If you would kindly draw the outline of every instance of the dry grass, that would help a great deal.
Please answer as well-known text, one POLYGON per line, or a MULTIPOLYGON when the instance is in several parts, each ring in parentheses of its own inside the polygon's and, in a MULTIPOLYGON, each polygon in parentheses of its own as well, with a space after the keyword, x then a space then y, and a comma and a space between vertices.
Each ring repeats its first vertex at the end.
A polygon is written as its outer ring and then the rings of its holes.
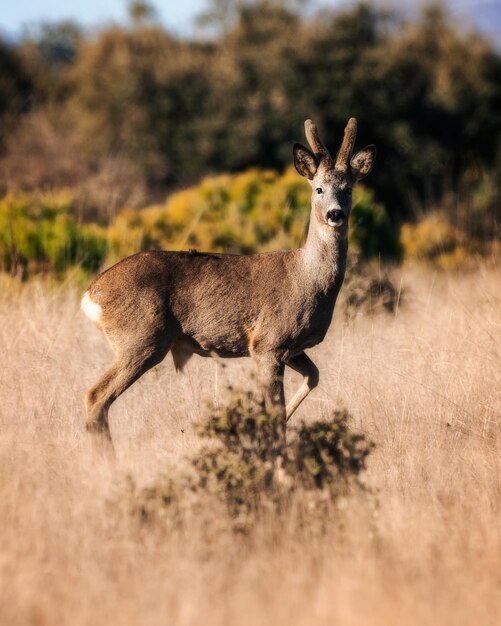
MULTIPOLYGON (((501 340, 501 278, 499 269, 486 269, 464 277, 411 273, 401 276, 407 291, 406 305, 391 316, 360 317, 348 324, 339 312, 324 344, 311 351, 321 370, 321 385, 303 405, 299 417, 318 417, 333 407, 346 406, 354 416, 354 425, 369 435, 378 445, 368 460, 367 480, 377 495, 361 495, 348 500, 328 528, 301 526, 294 517, 269 519, 246 538, 230 533, 216 509, 186 515, 186 523, 142 526, 129 513, 124 479, 128 472, 145 484, 168 466, 174 471, 196 444, 190 425, 203 416, 207 399, 220 396, 226 380, 247 382, 250 362, 219 363, 193 358, 183 376, 176 375, 170 358, 131 389, 111 411, 112 430, 119 456, 116 468, 92 456, 82 424, 82 395, 109 361, 109 350, 98 332, 78 311, 78 293, 68 288, 52 290, 33 285, 14 296, 4 295, 0 304, 1 386, 0 429, 0 612, 2 624, 124 624, 290 625, 501 624, 501 340)), ((288 391, 299 382, 293 374, 287 381, 288 391)))

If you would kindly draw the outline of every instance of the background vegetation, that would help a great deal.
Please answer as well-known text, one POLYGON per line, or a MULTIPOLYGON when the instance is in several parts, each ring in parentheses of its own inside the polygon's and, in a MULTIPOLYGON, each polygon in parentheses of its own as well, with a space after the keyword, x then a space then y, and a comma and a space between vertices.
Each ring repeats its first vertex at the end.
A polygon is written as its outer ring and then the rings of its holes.
MULTIPOLYGON (((179 39, 161 27, 147 4, 134 4, 129 25, 85 33, 77 24, 45 24, 14 43, 0 42, 0 265, 0 476, 0 613, 3 625, 218 625, 368 626, 393 625, 498 626, 501 622, 501 395, 501 285, 498 255, 486 260, 485 252, 500 245, 501 57, 480 35, 457 28, 443 9, 428 7, 412 22, 366 3, 305 18, 301 0, 214 0, 196 39, 179 39), (290 166, 292 142, 301 141, 304 118, 314 117, 331 149, 336 149, 347 117, 360 118, 359 144, 377 143, 378 155, 374 174, 355 190, 349 249, 372 262, 349 269, 326 341, 310 351, 321 372, 320 383, 291 420, 287 441, 278 444, 275 426, 261 414, 247 360, 190 360, 183 375, 176 374, 170 357, 133 386, 110 410, 110 425, 118 456, 114 464, 93 453, 84 428, 83 393, 109 365, 111 356, 103 336, 78 310, 82 288, 75 283, 125 255, 146 248, 192 248, 245 252, 299 246, 304 239, 310 189, 290 166), (235 401, 224 409, 224 388, 250 389, 249 402, 235 401), (420 259, 433 267, 377 263, 383 259, 420 259), (466 266, 475 260, 475 272, 436 272, 466 266)), ((300 376, 288 369, 285 381, 287 398, 298 388, 300 376)))
POLYGON ((364 256, 398 257, 412 248, 398 241, 400 225, 436 215, 467 240, 484 241, 499 238, 501 142, 501 56, 479 34, 457 27, 442 8, 429 6, 412 22, 401 14, 364 3, 307 17, 298 2, 259 0, 235 3, 214 0, 196 39, 174 37, 156 22, 153 8, 139 2, 131 6, 130 25, 88 33, 73 23, 44 24, 13 44, 0 42, 0 143, 1 244, 4 269, 17 273, 24 257, 31 268, 62 268, 61 256, 93 272, 102 263, 149 245, 167 247, 192 246, 215 250, 250 251, 297 245, 302 241, 308 192, 297 175, 285 169, 290 165, 292 143, 302 139, 302 123, 307 116, 315 119, 332 150, 336 150, 346 119, 354 114, 360 121, 359 141, 378 145, 376 173, 368 179, 354 223, 352 238, 364 256), (54 220, 52 240, 72 229, 78 241, 58 241, 58 254, 42 242, 26 244, 29 219, 38 220, 41 189, 52 204, 44 223, 54 220), (23 226, 19 224, 11 202, 25 204, 23 226), (110 231, 79 230, 90 221, 110 231))

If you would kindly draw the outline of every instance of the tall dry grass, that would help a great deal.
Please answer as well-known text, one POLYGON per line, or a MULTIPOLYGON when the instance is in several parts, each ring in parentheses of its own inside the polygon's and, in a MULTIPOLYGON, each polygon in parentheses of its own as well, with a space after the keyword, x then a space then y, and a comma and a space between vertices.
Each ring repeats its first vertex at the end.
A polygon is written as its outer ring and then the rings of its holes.
MULTIPOLYGON (((161 471, 174 472, 197 444, 190 425, 204 416, 206 400, 221 397, 227 380, 246 387, 251 366, 247 360, 221 363, 193 358, 183 376, 175 375, 170 357, 123 396, 111 410, 111 426, 118 457, 116 467, 93 455, 83 428, 82 395, 108 363, 110 354, 98 331, 79 313, 77 290, 32 284, 15 295, 4 288, 0 306, 0 390, 0 620, 2 624, 238 625, 265 624, 291 625, 501 624, 501 272, 493 268, 458 277, 404 270, 401 279, 406 291, 405 304, 392 316, 359 317, 348 323, 339 311, 325 343, 310 352, 321 369, 321 385, 301 407, 297 419, 319 417, 333 407, 346 406, 354 416, 352 424, 376 442, 365 479, 373 491, 343 500, 333 521, 305 526, 292 516, 273 516, 245 537, 231 532, 218 509, 185 511, 184 523, 143 524, 131 515, 126 476, 130 473, 139 484, 147 484, 161 471)), ((300 380, 293 374, 287 380, 288 393, 300 380)))

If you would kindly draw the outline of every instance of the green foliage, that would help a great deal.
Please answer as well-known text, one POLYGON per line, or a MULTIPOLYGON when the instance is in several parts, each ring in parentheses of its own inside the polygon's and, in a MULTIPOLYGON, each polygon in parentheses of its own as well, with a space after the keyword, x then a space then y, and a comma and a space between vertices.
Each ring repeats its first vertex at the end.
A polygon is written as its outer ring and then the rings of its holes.
POLYGON ((399 259, 401 255, 401 249, 398 234, 398 230, 391 221, 383 205, 375 201, 373 192, 365 187, 355 188, 354 203, 351 216, 350 243, 354 244, 363 258, 368 259, 382 257, 382 258, 399 259))
MULTIPOLYGON (((109 264, 141 250, 152 249, 191 249, 220 252, 249 253, 298 247, 304 243, 308 224, 311 188, 291 167, 282 174, 269 170, 252 169, 239 174, 208 177, 198 185, 172 194, 165 203, 140 210, 123 209, 107 229, 92 223, 79 223, 75 217, 75 203, 71 193, 63 191, 53 194, 7 194, 0 201, 0 260, 3 270, 20 277, 36 273, 50 273, 62 277, 67 269, 77 265, 87 274, 99 271, 105 262, 109 264)), ((424 260, 446 270, 469 264, 472 254, 483 251, 481 244, 452 223, 445 214, 433 213, 414 224, 403 224, 399 238, 382 204, 374 201, 373 191, 359 185, 355 189, 349 234, 351 250, 362 260, 400 258, 424 260)), ((400 297, 390 281, 358 272, 353 273, 354 280, 348 286, 349 296, 346 303, 348 314, 361 308, 371 313, 380 302, 386 310, 393 310, 400 297)), ((482 185, 476 187, 475 202, 457 217, 482 222, 486 204, 493 196, 493 177, 484 177, 482 185)))
MULTIPOLYGON (((27 109, 27 101, 29 94, 33 87, 32 82, 32 78, 23 66, 18 54, 9 46, 4 42, 0 40, 0 122, 6 130, 7 124, 18 116, 27 109)), ((3 128, 0 137, 0 148, 3 148, 3 143, 5 136, 5 131, 3 128)))
POLYGON ((308 424, 302 423, 299 427, 289 426, 286 438, 280 422, 266 413, 263 403, 249 394, 234 396, 222 410, 213 410, 208 420, 199 425, 197 431, 204 444, 191 459, 192 473, 181 473, 177 479, 162 477, 153 485, 136 495, 136 508, 146 519, 163 513, 166 508, 179 508, 181 498, 185 503, 188 492, 199 499, 204 497, 215 498, 226 510, 237 529, 245 529, 258 515, 286 510, 292 503, 307 511, 317 511, 327 503, 333 503, 340 495, 348 495, 353 488, 362 486, 358 476, 365 468, 366 460, 373 446, 363 435, 352 432, 348 426, 349 416, 346 411, 336 411, 331 420, 320 420, 308 424))
MULTIPOLYGON (((439 210, 463 237, 488 240, 499 236, 500 208, 499 175, 501 155, 501 56, 477 34, 458 29, 443 8, 428 6, 413 21, 366 3, 305 18, 297 1, 246 0, 238 3, 215 0, 207 13, 211 37, 182 41, 160 27, 148 2, 130 2, 132 22, 126 27, 111 26, 90 37, 71 22, 41 26, 11 46, 0 42, 0 58, 6 70, 0 75, 0 120, 5 131, 0 138, 0 165, 6 176, 0 191, 69 188, 80 219, 74 219, 74 206, 49 217, 37 216, 38 194, 4 212, 0 228, 2 266, 15 274, 23 270, 63 272, 66 265, 82 264, 88 272, 98 268, 106 255, 109 262, 145 248, 198 249, 243 253, 296 247, 304 241, 310 190, 290 168, 280 175, 291 162, 291 148, 306 117, 313 117, 333 153, 338 146, 346 120, 353 115, 359 117, 361 140, 377 144, 378 156, 368 187, 356 187, 350 234, 351 247, 363 258, 400 258, 403 249, 397 236, 401 222, 439 210), (81 225, 81 218, 109 225, 109 254, 103 229, 81 225), (166 203, 148 206, 168 191, 166 203)), ((430 250, 416 251, 408 226, 401 237, 407 257, 433 258, 446 265, 468 255, 470 247, 449 239, 441 225, 435 225, 429 239, 430 250), (432 248, 452 247, 453 251, 436 254, 432 248)))
POLYGON ((0 257, 3 270, 22 277, 32 273, 53 273, 61 277, 70 266, 79 265, 85 272, 94 273, 101 267, 107 252, 106 234, 101 228, 92 224, 78 225, 71 212, 72 200, 69 194, 62 192, 57 195, 36 194, 31 196, 6 194, 0 201, 0 257))
POLYGON ((499 174, 501 163, 501 154, 500 152, 498 163, 494 169, 487 169, 479 173, 476 169, 466 170, 461 179, 461 192, 454 206, 446 212, 447 219, 452 222, 470 238, 487 241, 499 232, 499 225, 501 221, 501 196, 499 190, 499 174))
POLYGON ((222 411, 213 411, 211 417, 205 422, 198 426, 197 432, 201 437, 215 441, 220 441, 230 453, 241 453, 245 461, 255 456, 261 461, 273 460, 280 452, 284 433, 279 421, 266 414, 263 403, 256 400, 250 392, 246 394, 236 394, 222 411))

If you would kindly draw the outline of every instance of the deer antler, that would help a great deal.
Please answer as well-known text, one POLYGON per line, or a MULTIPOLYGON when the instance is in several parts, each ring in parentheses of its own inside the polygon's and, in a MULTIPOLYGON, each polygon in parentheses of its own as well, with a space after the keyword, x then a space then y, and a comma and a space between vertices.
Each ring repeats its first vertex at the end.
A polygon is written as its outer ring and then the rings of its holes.
POLYGON ((336 160, 335 168, 341 171, 346 172, 348 168, 356 138, 357 130, 357 122, 356 118, 350 118, 345 128, 343 141, 336 160))
POLYGON ((318 160, 328 160, 332 161, 332 158, 327 149, 322 142, 319 136, 318 130, 316 125, 309 119, 305 121, 305 134, 308 142, 318 160))

